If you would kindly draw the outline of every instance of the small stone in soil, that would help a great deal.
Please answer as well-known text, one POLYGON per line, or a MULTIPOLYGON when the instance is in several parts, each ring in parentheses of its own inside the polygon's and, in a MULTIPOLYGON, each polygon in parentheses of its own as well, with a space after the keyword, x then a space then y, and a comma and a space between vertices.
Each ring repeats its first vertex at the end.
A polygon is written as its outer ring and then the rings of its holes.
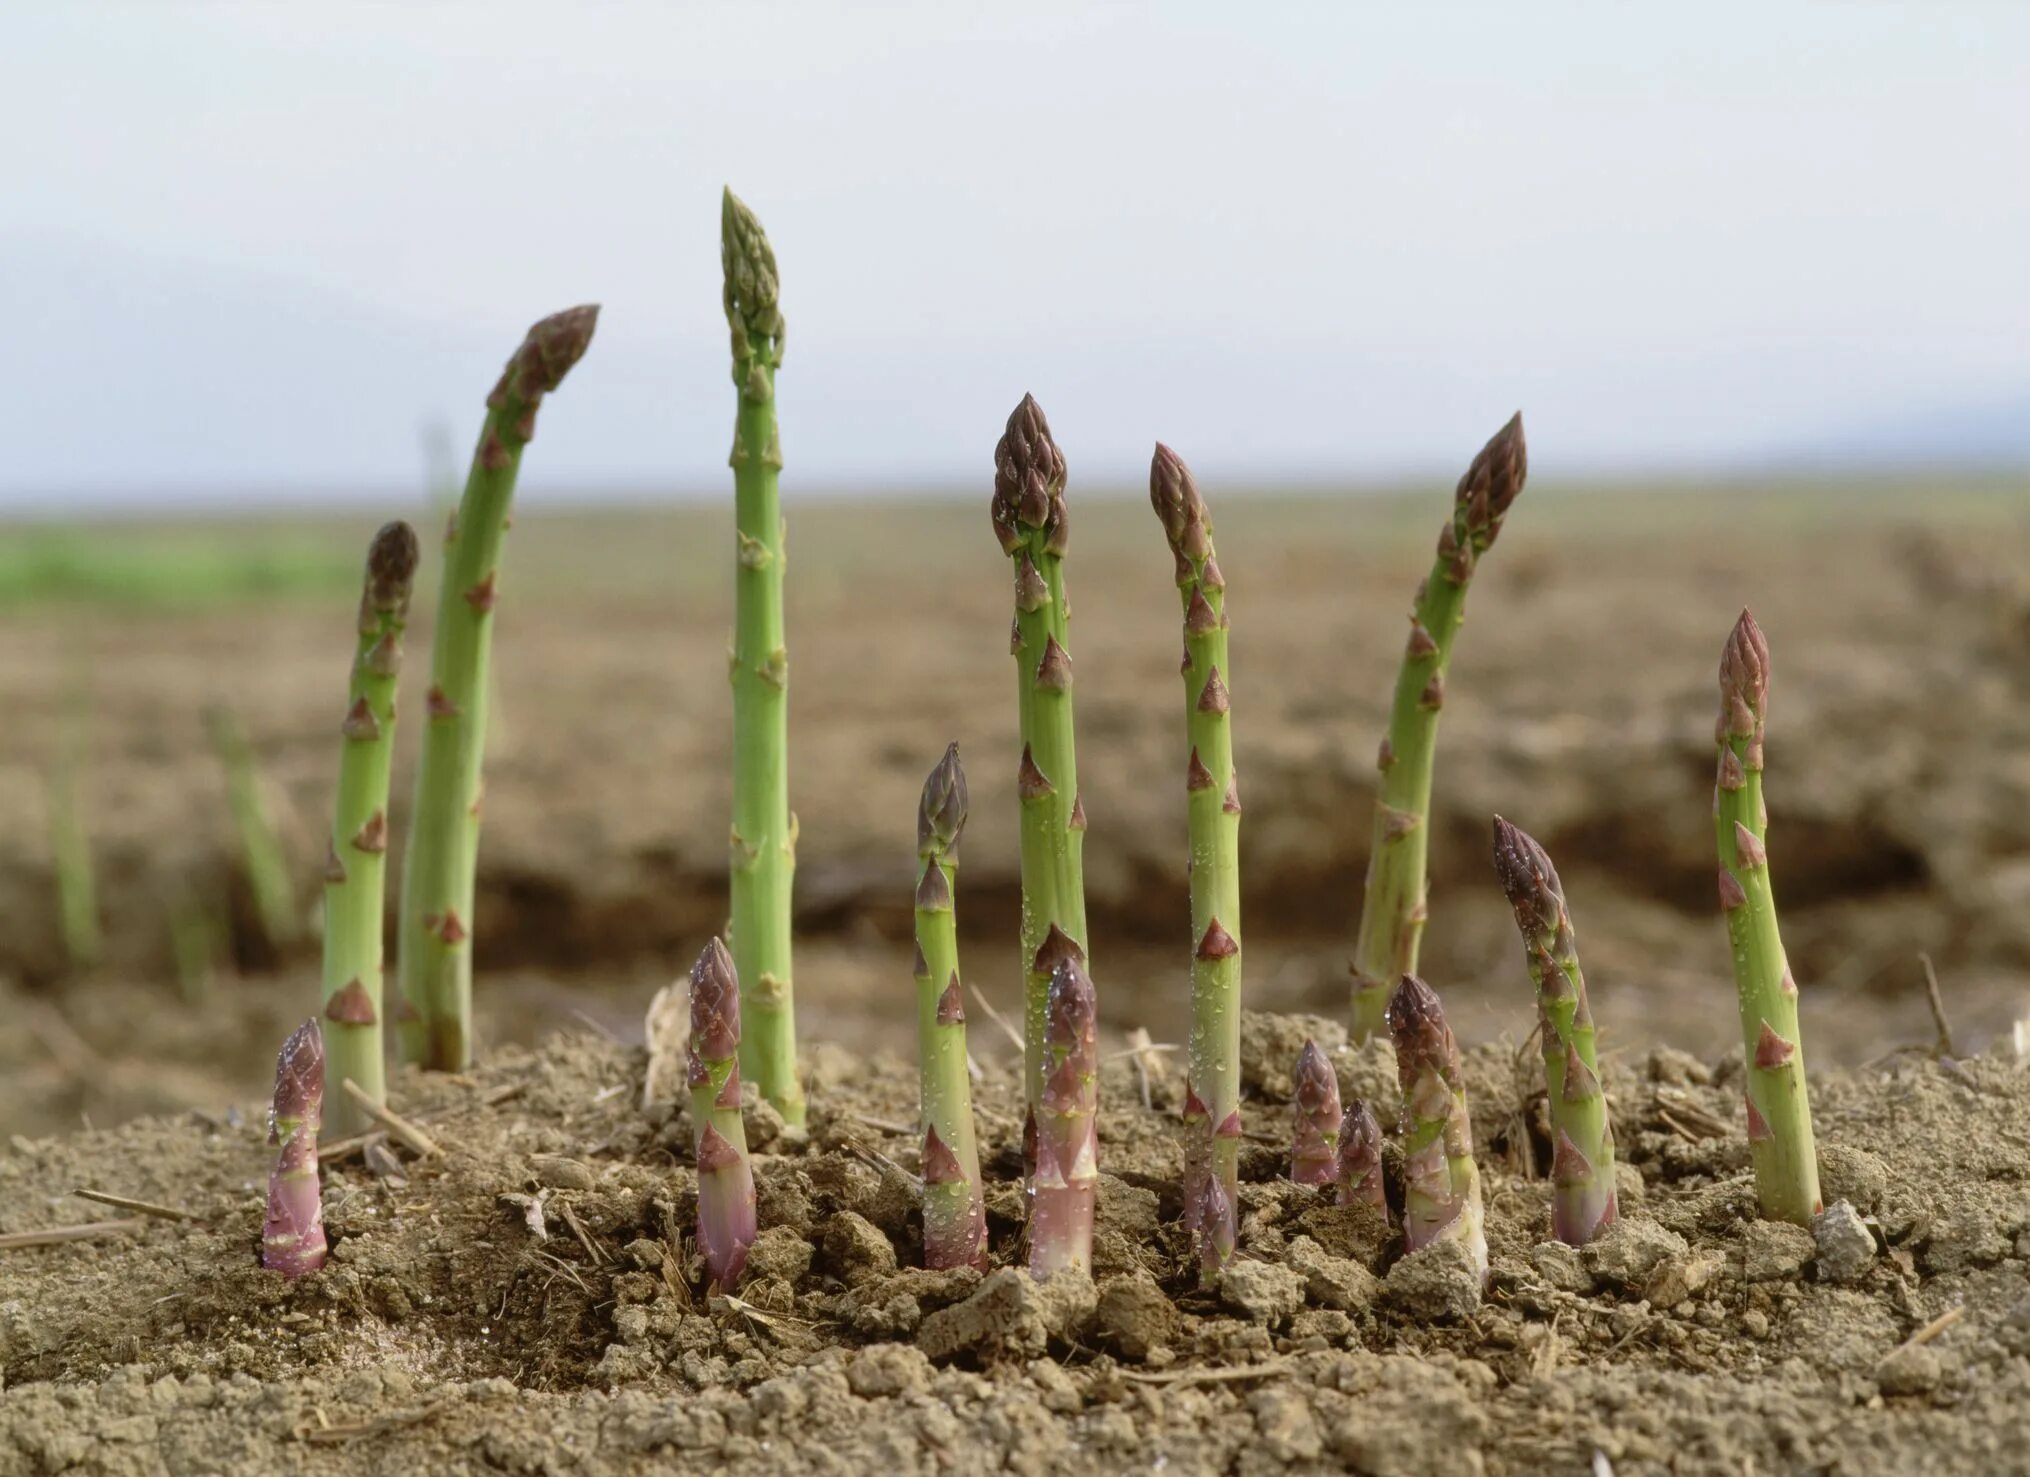
POLYGON ((1942 1381, 1943 1363, 1938 1352, 1928 1345, 1907 1345, 1893 1351, 1876 1367, 1876 1382, 1881 1393, 1888 1396, 1916 1395, 1931 1391, 1942 1381))
POLYGON ((1643 1296, 1656 1309, 1673 1309, 1698 1294, 1725 1265, 1724 1258, 1716 1252, 1702 1251, 1670 1256, 1660 1262, 1643 1289, 1643 1296))
POLYGON ((1747 1224, 1742 1230, 1743 1274, 1748 1282, 1757 1282, 1795 1279, 1817 1251, 1812 1232, 1787 1222, 1755 1221, 1747 1224))
POLYGON ((1816 1264, 1819 1276, 1834 1281, 1851 1281, 1865 1274, 1875 1262, 1876 1250, 1873 1235, 1851 1203, 1840 1199, 1829 1206, 1815 1218, 1813 1232, 1817 1250, 1816 1264))
POLYGON ((1588 1270, 1601 1281, 1626 1289, 1638 1289, 1646 1284, 1664 1258, 1683 1254, 1689 1249, 1683 1237, 1645 1216, 1625 1216, 1609 1227, 1605 1233, 1582 1249, 1581 1258, 1588 1270))
POLYGON ((1305 1278, 1295 1270, 1269 1263, 1236 1259, 1221 1272, 1219 1289, 1223 1305, 1258 1323, 1274 1325, 1283 1323, 1304 1306, 1305 1278))
POLYGON ((1152 1276, 1142 1272, 1108 1278, 1100 1287, 1093 1328, 1094 1340, 1127 1359, 1145 1359, 1152 1350, 1175 1343, 1180 1324, 1178 1312, 1152 1276))
POLYGON ((1383 1295, 1394 1308, 1413 1320, 1430 1321, 1467 1318, 1479 1307, 1483 1293, 1480 1274, 1469 1251, 1457 1241, 1438 1241, 1397 1261, 1383 1281, 1383 1295))

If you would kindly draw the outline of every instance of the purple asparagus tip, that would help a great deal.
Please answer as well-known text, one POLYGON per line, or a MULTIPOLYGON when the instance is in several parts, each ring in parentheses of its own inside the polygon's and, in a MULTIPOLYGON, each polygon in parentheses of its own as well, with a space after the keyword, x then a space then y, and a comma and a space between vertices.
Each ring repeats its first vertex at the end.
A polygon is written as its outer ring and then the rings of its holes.
POLYGON ((367 605, 376 613, 399 616, 408 609, 414 576, 420 557, 419 540, 412 526, 403 520, 386 523, 376 534, 369 548, 364 595, 367 605))
POLYGON ((1344 1116, 1340 1130, 1339 1205, 1368 1204, 1385 1211, 1386 1203, 1381 1155, 1382 1137, 1379 1123, 1366 1101, 1356 1099, 1344 1116))
POLYGON ((314 1017, 291 1035, 280 1052, 270 1118, 270 1141, 282 1145, 270 1178, 267 1213, 263 1231, 263 1266, 292 1278, 320 1269, 326 1260, 327 1242, 323 1227, 316 1137, 322 1106, 324 1056, 321 1029, 314 1017))
POLYGON ((1295 1117, 1291 1175, 1296 1183, 1315 1185, 1331 1184, 1337 1170, 1341 1109, 1338 1081, 1328 1057, 1314 1040, 1306 1040, 1295 1067, 1295 1117))
POLYGON ((1734 736, 1751 740, 1746 762, 1749 769, 1760 769, 1770 672, 1770 651, 1766 638, 1750 612, 1744 608, 1725 645, 1719 672, 1720 708, 1715 736, 1723 743, 1734 736))
POLYGON ((723 942, 714 936, 701 953, 691 973, 691 1025, 693 1049, 706 1060, 719 1061, 736 1055, 740 1036, 740 1016, 738 982, 734 964, 723 942))
POLYGON ((959 759, 958 746, 955 742, 949 745, 941 761, 933 768, 923 788, 918 815, 918 843, 920 856, 940 856, 955 862, 968 811, 968 792, 965 774, 959 759))
POLYGON ((1211 527, 1208 508, 1187 465, 1172 449, 1160 442, 1155 447, 1150 470, 1150 499, 1174 555, 1180 561, 1179 570, 1188 569, 1191 561, 1203 561, 1212 554, 1211 527))
POLYGON ((1499 816, 1494 817, 1494 864, 1501 884, 1521 927, 1530 934, 1555 933, 1562 909, 1563 891, 1556 869, 1544 849, 1526 833, 1499 816))
POLYGON ((1047 550, 1061 554, 1067 519, 1064 499, 1065 461, 1051 435, 1046 417, 1033 396, 1026 394, 1011 415, 995 453, 995 482, 991 510, 993 525, 1004 552, 1013 554, 1030 530, 1042 530, 1047 550))

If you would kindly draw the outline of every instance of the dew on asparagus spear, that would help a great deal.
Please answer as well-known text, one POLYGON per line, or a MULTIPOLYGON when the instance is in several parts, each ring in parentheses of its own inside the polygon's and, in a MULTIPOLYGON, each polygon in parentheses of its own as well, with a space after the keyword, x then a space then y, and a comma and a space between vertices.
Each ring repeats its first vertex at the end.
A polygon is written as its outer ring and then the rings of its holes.
MULTIPOLYGON (((1238 1134, 1220 1135, 1214 1131, 1238 1113, 1240 1094, 1240 1018, 1242 978, 1238 835, 1241 815, 1229 716, 1231 672, 1224 579, 1214 549, 1210 511, 1188 467, 1170 448, 1158 442, 1150 466, 1150 496, 1173 557, 1182 610, 1187 802, 1192 943, 1192 1021, 1189 1043, 1189 1086, 1203 1110, 1187 1120, 1187 1132, 1202 1135, 1204 1142, 1186 1145, 1186 1219, 1195 1223, 1207 1193, 1196 1177, 1209 1172, 1221 1179, 1224 1206, 1233 1206, 1238 1184, 1238 1134)), ((1216 1246, 1233 1244, 1224 1225, 1199 1238, 1202 1276, 1213 1281, 1224 1261, 1216 1246)))
POLYGON ((1010 417, 995 454, 995 481, 990 513, 996 536, 1014 571, 1014 618, 1010 645, 1018 666, 1018 709, 1022 746, 1016 777, 1020 808, 1020 861, 1023 897, 1021 940, 1025 973, 1025 1097, 1030 1117, 1038 1113, 1045 1084, 1044 1051, 1047 1003, 1056 964, 1066 956, 1086 965, 1087 936, 1081 851, 1086 821, 1078 786, 1073 728, 1072 669, 1068 638, 1068 604, 1062 565, 1068 539, 1064 461, 1036 399, 1026 394, 1010 417))
POLYGON ((1416 970, 1427 911, 1427 863, 1430 802, 1438 716, 1445 700, 1445 679, 1454 642, 1463 620, 1467 587, 1479 558, 1495 541, 1506 513, 1523 489, 1528 459, 1519 411, 1479 452, 1456 487, 1454 516, 1442 529, 1433 569, 1419 589, 1411 613, 1410 635, 1394 693, 1389 726, 1378 755, 1379 786, 1363 906, 1353 961, 1353 1037, 1358 1042, 1382 1033, 1393 980, 1416 970))
POLYGON ((318 1140, 325 1068, 323 1040, 318 1021, 309 1019, 288 1038, 279 1054, 270 1120, 270 1141, 281 1147, 270 1177, 262 1250, 262 1266, 292 1278, 320 1269, 326 1260, 327 1243, 323 1225, 318 1154, 318 1140))
POLYGON ((1518 925, 1536 992, 1553 1139, 1553 1234, 1570 1245, 1584 1245, 1618 1217, 1614 1143, 1605 1099, 1598 1075, 1595 1032, 1566 898, 1551 858, 1533 838, 1498 816, 1494 820, 1494 863, 1518 925))
POLYGON ((968 806, 966 779, 953 743, 925 782, 918 812, 919 873, 914 906, 920 1065, 920 1125, 923 1136, 925 1266, 932 1269, 986 1265, 984 1204, 966 1053, 965 1018, 958 963, 955 917, 956 870, 968 806))
POLYGON ((758 219, 728 189, 722 199, 723 304, 731 335, 732 377, 739 399, 730 464, 734 473, 736 528, 736 621, 730 661, 734 716, 733 815, 730 841, 731 947, 743 985, 742 1067, 792 1128, 803 1125, 807 1108, 797 1073, 793 1004, 791 907, 797 827, 787 799, 787 659, 783 605, 785 530, 778 497, 782 459, 775 405, 776 374, 782 360, 784 333, 775 256, 758 219))
POLYGON ((698 1180, 698 1240, 711 1284, 729 1290, 738 1283, 757 1230, 756 1196, 741 1112, 741 1081, 737 1058, 742 1031, 738 978, 733 961, 723 943, 715 937, 703 950, 691 974, 691 1032, 688 1081, 698 1180))
POLYGON ((1380 1125, 1365 1100, 1355 1100, 1345 1113, 1340 1129, 1337 1204, 1342 1205, 1367 1204, 1386 1214, 1386 1195, 1381 1155, 1382 1139, 1380 1125))
POLYGON ((1395 1047, 1402 1098, 1405 1199, 1402 1220, 1407 1252, 1413 1253, 1443 1239, 1461 1244, 1484 1279, 1488 1268, 1480 1182, 1474 1155, 1460 1054, 1436 993, 1422 980, 1406 973, 1389 1001, 1387 1016, 1395 1047))
POLYGON ((1314 1040, 1306 1039, 1295 1068, 1294 1122, 1291 1177, 1298 1184, 1325 1185, 1334 1183, 1338 1169, 1342 1113, 1338 1080, 1329 1059, 1314 1040))
POLYGON ((329 1132, 337 1136, 365 1131, 371 1120, 337 1085, 350 1077, 375 1102, 384 1101, 383 996, 384 880, 388 833, 388 806, 401 643, 419 551, 416 533, 405 521, 381 527, 370 547, 356 629, 357 640, 342 731, 339 773, 325 872, 323 979, 324 1048, 331 1089, 325 1096, 329 1132))
POLYGON ((206 726, 225 773, 228 803, 241 842, 242 858, 263 936, 271 948, 285 950, 301 937, 303 923, 289 861, 268 807, 254 752, 236 713, 224 704, 214 704, 205 711, 206 726))
POLYGON ((472 1057, 472 931, 493 628, 500 552, 523 452, 534 435, 537 411, 590 345, 599 310, 589 304, 554 314, 531 327, 489 395, 479 441, 461 500, 446 529, 422 746, 403 872, 399 931, 399 1035, 404 1059, 434 1070, 466 1069, 472 1057))
POLYGON ((1821 1207, 1817 1160, 1804 1069, 1796 983, 1788 965, 1776 916, 1767 850, 1767 814, 1763 794, 1764 744, 1770 669, 1769 644, 1750 613, 1743 610, 1724 648, 1719 677, 1721 700, 1716 730, 1718 753, 1715 804, 1719 897, 1729 933, 1748 1068, 1746 1098, 1748 1133, 1760 1205, 1765 1217, 1808 1226, 1821 1207))
POLYGON ((1045 1086, 1035 1114, 1036 1139, 1030 1235, 1030 1269, 1041 1280, 1065 1269, 1089 1272, 1097 1182, 1097 1051, 1096 998, 1092 982, 1078 959, 1066 956, 1054 966, 1047 1004, 1044 1055, 1045 1086))

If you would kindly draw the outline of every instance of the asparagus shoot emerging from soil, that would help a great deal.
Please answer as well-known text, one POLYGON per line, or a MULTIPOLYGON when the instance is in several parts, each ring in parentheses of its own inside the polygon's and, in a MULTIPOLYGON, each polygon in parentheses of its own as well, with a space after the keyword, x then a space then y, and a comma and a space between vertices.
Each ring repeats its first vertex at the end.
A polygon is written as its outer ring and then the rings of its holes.
POLYGON ((691 973, 691 1034, 688 1076, 698 1182, 698 1240, 711 1284, 730 1290, 739 1280, 757 1229, 756 1196, 741 1110, 741 1081, 737 1058, 742 1033, 738 979, 733 961, 724 944, 716 937, 705 947, 691 973))
POLYGON ((1357 1099, 1346 1112, 1340 1128, 1337 1204, 1342 1205, 1367 1204, 1386 1214, 1386 1197, 1381 1155, 1382 1139, 1380 1126, 1368 1104, 1357 1099))
POLYGON ((303 922, 286 853, 269 812, 254 752, 235 711, 220 703, 206 708, 206 724, 225 776, 228 802, 241 843, 243 861, 262 934, 272 949, 288 949, 301 935, 303 922))
POLYGON ((1488 1268, 1480 1183, 1473 1151, 1460 1055, 1437 994, 1422 980, 1406 973, 1389 1001, 1387 1017, 1394 1041, 1401 1089, 1405 1187, 1403 1224, 1409 1254, 1442 1240, 1455 1240, 1465 1248, 1484 1279, 1488 1268))
POLYGON ((1232 1244, 1228 1227, 1197 1225, 1207 1193, 1198 1176, 1217 1176, 1229 1208, 1237 1194, 1240 1078, 1241 934, 1238 839, 1241 809, 1234 764, 1229 714, 1231 674, 1224 579, 1214 550, 1210 512, 1187 465, 1169 448, 1158 443, 1151 462, 1150 497, 1172 553, 1183 612, 1183 679, 1187 749, 1186 770, 1192 953, 1192 1021, 1189 1043, 1189 1088, 1202 1109, 1186 1125, 1204 1141, 1187 1146, 1186 1215, 1200 1236, 1202 1274, 1213 1280, 1224 1263, 1215 1246, 1232 1244))
POLYGON ((350 1077, 376 1102, 384 1101, 383 1000, 384 873, 388 838, 388 803, 401 643, 419 550, 416 534, 407 522, 395 521, 380 529, 370 547, 357 623, 357 641, 344 720, 333 826, 326 860, 323 954, 323 1004, 326 1060, 333 1092, 326 1094, 330 1133, 341 1135, 364 1131, 371 1123, 363 1109, 335 1087, 350 1077))
POLYGON ((1494 820, 1494 864, 1517 921, 1536 991, 1553 1139, 1553 1234, 1570 1245, 1584 1245, 1617 1219, 1614 1142, 1597 1066, 1596 1037, 1565 894, 1551 858, 1533 838, 1498 816, 1494 820))
POLYGON ((730 464, 734 473, 736 528, 736 621, 730 661, 734 716, 733 815, 730 840, 731 944, 744 987, 741 1062, 761 1093, 793 1128, 803 1125, 806 1108, 797 1073, 793 1006, 791 907, 797 825, 787 803, 787 658, 783 609, 785 530, 779 503, 781 456, 774 389, 785 341, 775 257, 761 224, 728 189, 722 203, 723 303, 731 334, 732 376, 739 398, 730 464))
POLYGON ((1062 563, 1068 540, 1064 461, 1034 396, 1026 395, 1010 416, 996 451, 991 518, 1000 547, 1012 562, 1014 603, 1011 650, 1018 664, 1018 710, 1022 747, 1016 774, 1020 813, 1020 865, 1023 896, 1021 942, 1025 975, 1025 1098, 1031 1119, 1040 1112, 1046 1077, 1045 1050, 1047 1006, 1057 965, 1068 957, 1085 965, 1087 940, 1082 855, 1086 819, 1078 788, 1073 728, 1072 663, 1068 643, 1068 605, 1062 563))
POLYGON ((1506 513, 1523 489, 1528 459, 1519 411, 1481 450, 1457 485, 1453 517, 1441 530, 1434 567, 1419 589, 1411 613, 1411 628, 1392 703, 1390 723, 1378 754, 1379 786, 1363 907, 1352 967, 1354 981, 1352 1035, 1357 1042, 1382 1033, 1392 980, 1416 971, 1427 910, 1427 862, 1430 802, 1438 717, 1445 699, 1445 678, 1455 639, 1463 621, 1467 588, 1478 559, 1495 541, 1506 513))
POLYGON ((1329 1059, 1314 1040, 1306 1040, 1295 1068, 1294 1122, 1291 1177, 1297 1184, 1326 1185, 1333 1183, 1337 1174, 1341 1128, 1341 1101, 1337 1078, 1329 1059))
POLYGON ((598 308, 587 305, 557 313, 532 325, 487 398, 485 418, 463 496, 446 529, 422 746, 404 868, 398 940, 401 996, 398 1018, 403 1058, 431 1069, 459 1071, 471 1064, 471 943, 492 637, 500 550, 523 453, 533 436, 540 404, 584 354, 595 331, 598 308))
POLYGON ((965 1023, 955 927, 955 893, 960 841, 967 815, 969 794, 955 743, 925 781, 916 822, 920 865, 914 904, 920 1067, 920 1122, 923 1138, 925 1266, 933 1270, 986 1265, 984 1204, 967 1061, 965 1023))
POLYGON ((323 1041, 317 1020, 308 1020, 289 1037, 279 1053, 270 1122, 270 1142, 281 1145, 270 1179, 262 1256, 263 1267, 293 1278, 323 1267, 327 1249, 322 1215, 318 1153, 318 1137, 325 1068, 323 1041))
POLYGON ((1770 667, 1768 642, 1750 613, 1744 609, 1724 648, 1719 677, 1721 700, 1716 730, 1718 753, 1715 805, 1720 901, 1730 938, 1747 1062, 1746 1112, 1759 1201, 1765 1217, 1809 1226, 1822 1205, 1802 1050, 1797 991, 1779 932, 1766 847, 1767 815, 1763 794, 1764 746, 1770 667))
POLYGON ((83 974, 95 968, 102 958, 103 944, 91 841, 79 801, 76 761, 67 756, 59 761, 50 789, 50 843, 57 890, 58 916, 67 964, 74 973, 83 974))
POLYGON ((1047 1001, 1044 1052, 1045 1086, 1035 1114, 1036 1139, 1030 1243, 1030 1269, 1040 1281, 1065 1268, 1089 1273, 1097 1182, 1097 1091, 1096 998, 1093 984, 1079 960, 1067 956, 1055 964, 1047 1001))

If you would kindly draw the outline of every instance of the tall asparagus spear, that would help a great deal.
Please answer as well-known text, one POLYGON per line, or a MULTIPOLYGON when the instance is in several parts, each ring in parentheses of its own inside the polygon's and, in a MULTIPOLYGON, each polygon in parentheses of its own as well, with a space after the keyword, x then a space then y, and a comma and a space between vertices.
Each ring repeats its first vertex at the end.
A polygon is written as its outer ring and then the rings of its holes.
POLYGON ((698 1239, 711 1283, 728 1290, 738 1282, 756 1234, 756 1195, 740 1106, 740 1076, 737 1059, 742 1031, 738 981, 734 963, 723 943, 715 937, 704 949, 691 973, 691 1034, 688 1076, 698 1182, 698 1239))
POLYGON ((404 868, 398 943, 402 1003, 398 1016, 403 1059, 437 1070, 462 1070, 472 1061, 471 946, 492 636, 500 550, 523 453, 534 434, 537 410, 588 348, 596 326, 598 307, 586 304, 549 316, 531 327, 492 391, 472 467, 459 505, 447 526, 422 748, 404 868))
POLYGON ((243 860, 263 935, 271 948, 288 949, 301 937, 303 922, 289 860, 268 809, 254 752, 235 711, 221 703, 209 706, 205 712, 206 725, 225 774, 228 802, 241 842, 243 860))
POLYGON ((330 1132, 338 1136, 363 1131, 371 1122, 363 1110, 335 1086, 350 1077, 377 1103, 386 1097, 382 1024, 385 855, 388 843, 388 801, 402 636, 420 547, 411 525, 398 520, 381 527, 370 547, 358 619, 356 651, 349 684, 333 822, 325 871, 323 986, 326 1061, 333 1091, 326 1095, 330 1132))
POLYGON ((1068 541, 1064 461, 1036 399, 1026 394, 1010 417, 995 454, 995 480, 991 516, 997 539, 1013 563, 1015 612, 1010 648, 1018 663, 1018 713, 1023 746, 1017 772, 1023 900, 1021 941, 1026 975, 1025 1011, 1026 1102, 1034 1120, 1043 1096, 1047 1002, 1056 965, 1067 958, 1085 964, 1087 939, 1082 856, 1086 820, 1077 781, 1072 698, 1072 662, 1068 647, 1068 603, 1062 564, 1068 541))
POLYGON ((1561 882, 1549 856, 1533 838, 1498 816, 1494 820, 1494 863, 1521 933, 1536 991, 1554 1145, 1553 1234, 1570 1245, 1584 1245, 1618 1217, 1613 1136, 1597 1068, 1596 1035, 1576 950, 1576 940, 1561 882))
POLYGON ((959 972, 955 922, 955 892, 960 840, 969 808, 966 781, 954 742, 926 780, 919 807, 917 827, 920 867, 915 899, 916 967, 921 1082, 920 1115, 923 1134, 925 1265, 933 1269, 986 1265, 984 1206, 966 1053, 965 1019, 959 972))
POLYGON ((1341 1135, 1341 1101, 1337 1078, 1329 1059, 1314 1040, 1306 1040, 1295 1069, 1294 1127, 1291 1176, 1296 1184, 1331 1185, 1337 1176, 1341 1135))
POLYGON ((1339 1186, 1337 1200, 1339 1205, 1368 1204, 1386 1213, 1386 1196, 1381 1156, 1382 1140, 1380 1127, 1368 1103, 1357 1099, 1346 1112, 1340 1128, 1339 1186))
POLYGON ((1092 1231, 1098 1181, 1096 996, 1092 982, 1078 959, 1066 956, 1055 965, 1047 1001, 1044 1058, 1045 1085, 1035 1114, 1036 1136, 1029 1263, 1034 1276, 1042 1280, 1063 1269, 1090 1271, 1092 1231))
POLYGON ((1407 1250, 1412 1253, 1443 1239, 1462 1244, 1484 1279, 1488 1269, 1480 1183, 1473 1150, 1460 1054, 1437 995, 1422 979, 1404 974, 1388 1005, 1387 1016, 1395 1045, 1401 1089, 1405 1185, 1403 1225, 1407 1250))
MULTIPOLYGON (((1189 1044, 1190 1089, 1204 1110, 1186 1128, 1205 1136, 1205 1143, 1187 1147, 1186 1220, 1196 1222, 1207 1193, 1194 1177, 1207 1172, 1219 1178, 1227 1207, 1234 1204, 1238 1181, 1240 1016, 1242 976, 1238 835, 1241 815, 1229 720, 1231 674, 1224 578, 1215 555, 1210 512, 1188 467, 1170 448, 1158 442, 1151 463, 1150 496, 1172 552, 1183 611, 1183 679, 1188 753, 1185 767, 1192 930, 1192 1022, 1189 1044)), ((1202 1276, 1214 1281, 1224 1260, 1213 1247, 1233 1243, 1229 1227, 1194 1225, 1200 1236, 1202 1276)))
POLYGON ((263 1266, 293 1278, 323 1267, 328 1246, 323 1226, 317 1145, 324 1076, 324 1049, 318 1021, 310 1018, 289 1037, 279 1053, 270 1124, 270 1142, 281 1146, 270 1180, 262 1253, 263 1266))
POLYGON ((1718 757, 1715 802, 1720 901, 1729 932, 1748 1067, 1746 1101, 1748 1132, 1760 1204, 1766 1218, 1808 1225, 1821 1206, 1816 1155, 1803 1060, 1796 984, 1780 937, 1766 848, 1767 813, 1762 790, 1770 657, 1766 639, 1750 613, 1744 609, 1724 648, 1719 677, 1721 699, 1716 731, 1718 757))
POLYGON ((1457 485, 1453 516, 1440 533, 1434 569, 1419 588, 1411 615, 1411 630, 1394 695, 1389 728, 1376 760, 1380 779, 1364 902, 1354 958, 1353 1037, 1360 1041, 1383 1032, 1391 982, 1416 970, 1427 911, 1427 864, 1430 799, 1438 717, 1445 698, 1445 675, 1463 615, 1467 588, 1478 559, 1495 541, 1506 513, 1523 489, 1528 461, 1519 411, 1478 453, 1457 485))
POLYGON ((805 1100, 797 1074, 793 1007, 791 905, 797 831, 787 787, 787 662, 783 609, 785 527, 779 508, 780 447, 774 398, 784 339, 775 256, 759 221, 728 189, 722 203, 723 302, 731 334, 733 380, 739 395, 732 454, 736 511, 736 623, 730 666, 734 712, 734 812, 731 836, 731 945, 744 986, 742 1066, 791 1127, 805 1122, 805 1100))

